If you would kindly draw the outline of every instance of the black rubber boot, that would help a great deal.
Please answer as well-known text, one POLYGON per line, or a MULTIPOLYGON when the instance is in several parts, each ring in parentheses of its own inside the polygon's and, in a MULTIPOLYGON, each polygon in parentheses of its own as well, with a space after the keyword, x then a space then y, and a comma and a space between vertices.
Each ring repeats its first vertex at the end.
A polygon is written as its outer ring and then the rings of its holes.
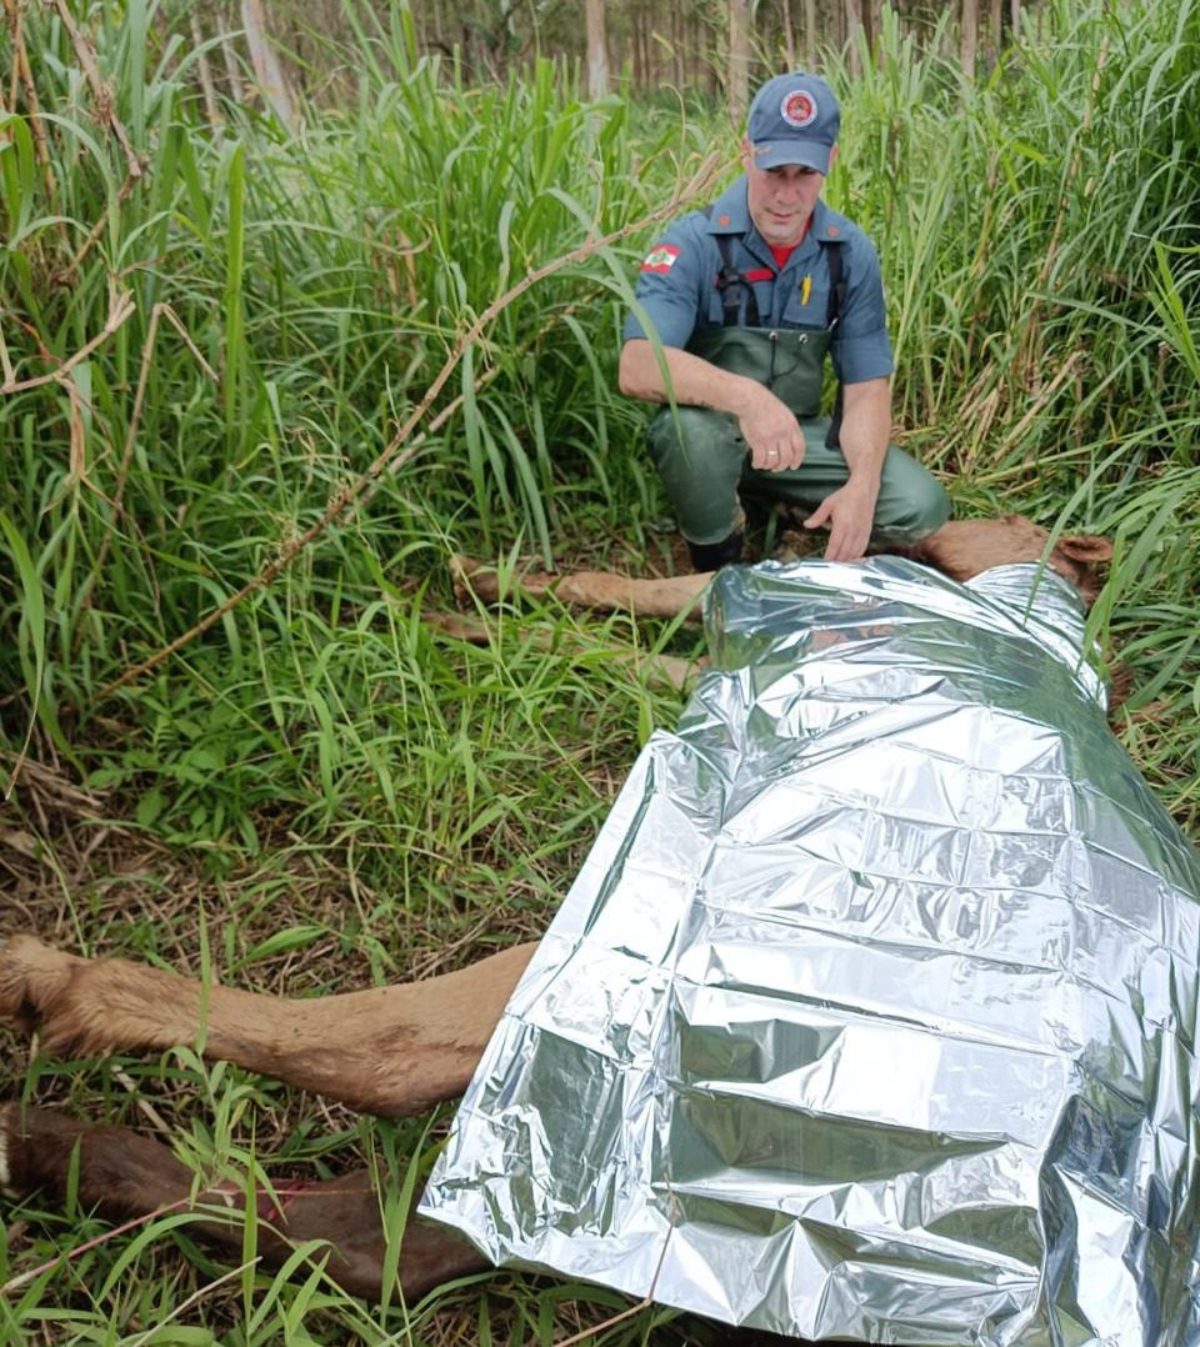
POLYGON ((738 530, 717 543, 701 544, 687 541, 693 570, 698 573, 715 571, 728 564, 736 563, 741 559, 744 540, 744 531, 738 530))

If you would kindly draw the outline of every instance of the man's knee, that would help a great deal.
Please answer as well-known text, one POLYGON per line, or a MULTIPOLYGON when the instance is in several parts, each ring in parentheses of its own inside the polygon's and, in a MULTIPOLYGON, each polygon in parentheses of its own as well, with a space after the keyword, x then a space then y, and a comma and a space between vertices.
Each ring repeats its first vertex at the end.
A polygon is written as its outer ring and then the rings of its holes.
POLYGON ((877 509, 874 534, 879 541, 894 544, 911 544, 937 530, 951 517, 951 504, 945 489, 930 473, 901 451, 893 449, 890 453, 877 509))
POLYGON ((741 528, 742 518, 737 486, 746 452, 735 419, 728 415, 697 407, 685 406, 663 409, 647 429, 647 444, 682 533, 691 544, 722 544, 741 528))
POLYGON ((736 423, 728 414, 693 406, 666 407, 654 417, 647 430, 647 442, 652 459, 662 473, 677 467, 706 474, 726 468, 732 459, 738 470, 745 451, 736 423))

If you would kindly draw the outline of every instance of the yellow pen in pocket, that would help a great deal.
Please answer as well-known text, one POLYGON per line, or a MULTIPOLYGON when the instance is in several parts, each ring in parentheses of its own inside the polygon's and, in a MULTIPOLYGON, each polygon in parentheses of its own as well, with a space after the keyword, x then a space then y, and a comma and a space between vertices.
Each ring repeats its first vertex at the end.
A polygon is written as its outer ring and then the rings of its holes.
POLYGON ((801 289, 801 301, 803 306, 808 306, 812 288, 812 275, 806 275, 803 279, 801 289))

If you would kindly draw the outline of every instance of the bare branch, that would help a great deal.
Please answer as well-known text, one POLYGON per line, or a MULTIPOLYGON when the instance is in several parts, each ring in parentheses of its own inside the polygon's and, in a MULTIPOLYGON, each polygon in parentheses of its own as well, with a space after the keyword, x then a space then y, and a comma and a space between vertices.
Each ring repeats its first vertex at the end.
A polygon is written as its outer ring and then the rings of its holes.
POLYGON ((130 292, 115 292, 110 298, 110 311, 104 329, 77 352, 66 360, 51 373, 20 381, 7 380, 0 387, 0 395, 21 392, 53 382, 61 382, 71 369, 86 359, 127 321, 137 307, 130 292))

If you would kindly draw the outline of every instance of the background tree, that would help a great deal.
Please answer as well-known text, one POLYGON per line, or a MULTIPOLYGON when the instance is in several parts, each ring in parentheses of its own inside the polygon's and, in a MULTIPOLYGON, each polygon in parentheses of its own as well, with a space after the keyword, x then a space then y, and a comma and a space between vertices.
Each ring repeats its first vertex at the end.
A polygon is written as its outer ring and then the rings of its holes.
POLYGON ((744 125, 749 99, 750 59, 750 25, 749 0, 729 0, 728 54, 727 77, 727 108, 730 122, 736 129, 744 125))
POLYGON ((252 63, 259 89, 281 122, 291 130, 295 130, 295 117, 290 89, 276 50, 269 37, 264 0, 241 0, 241 17, 252 63))
POLYGON ((975 74, 978 43, 979 0, 962 0, 960 14, 960 58, 964 74, 967 79, 973 79, 975 74))
POLYGON ((609 67, 608 63, 605 0, 586 0, 587 81, 588 95, 593 101, 603 97, 609 92, 609 67))
POLYGON ((388 35, 401 13, 416 56, 425 54, 451 61, 465 84, 504 80, 545 56, 579 68, 589 97, 601 97, 619 81, 622 92, 638 95, 673 90, 686 99, 721 100, 736 122, 752 87, 766 75, 801 66, 822 70, 843 59, 852 78, 861 77, 863 51, 876 53, 886 18, 923 50, 939 35, 973 72, 983 37, 989 61, 998 60, 1004 38, 1019 30, 1021 0, 965 0, 948 8, 937 0, 683 0, 665 7, 656 0, 585 0, 583 25, 578 0, 415 0, 401 6, 394 0, 365 0, 355 9, 341 0, 314 0, 302 7, 276 0, 213 0, 203 5, 164 0, 158 20, 164 31, 177 21, 189 25, 196 55, 189 74, 212 119, 221 117, 220 98, 266 102, 283 122, 290 122, 292 90, 323 101, 346 101, 363 75, 339 55, 359 42, 362 34, 388 35))
POLYGON ((1003 37, 1003 0, 991 0, 989 16, 989 50, 993 61, 998 59, 1002 47, 1003 37))
POLYGON ((862 72, 860 45, 860 37, 863 27, 863 0, 845 0, 845 8, 847 39, 847 59, 849 72, 854 79, 860 77, 862 72))

